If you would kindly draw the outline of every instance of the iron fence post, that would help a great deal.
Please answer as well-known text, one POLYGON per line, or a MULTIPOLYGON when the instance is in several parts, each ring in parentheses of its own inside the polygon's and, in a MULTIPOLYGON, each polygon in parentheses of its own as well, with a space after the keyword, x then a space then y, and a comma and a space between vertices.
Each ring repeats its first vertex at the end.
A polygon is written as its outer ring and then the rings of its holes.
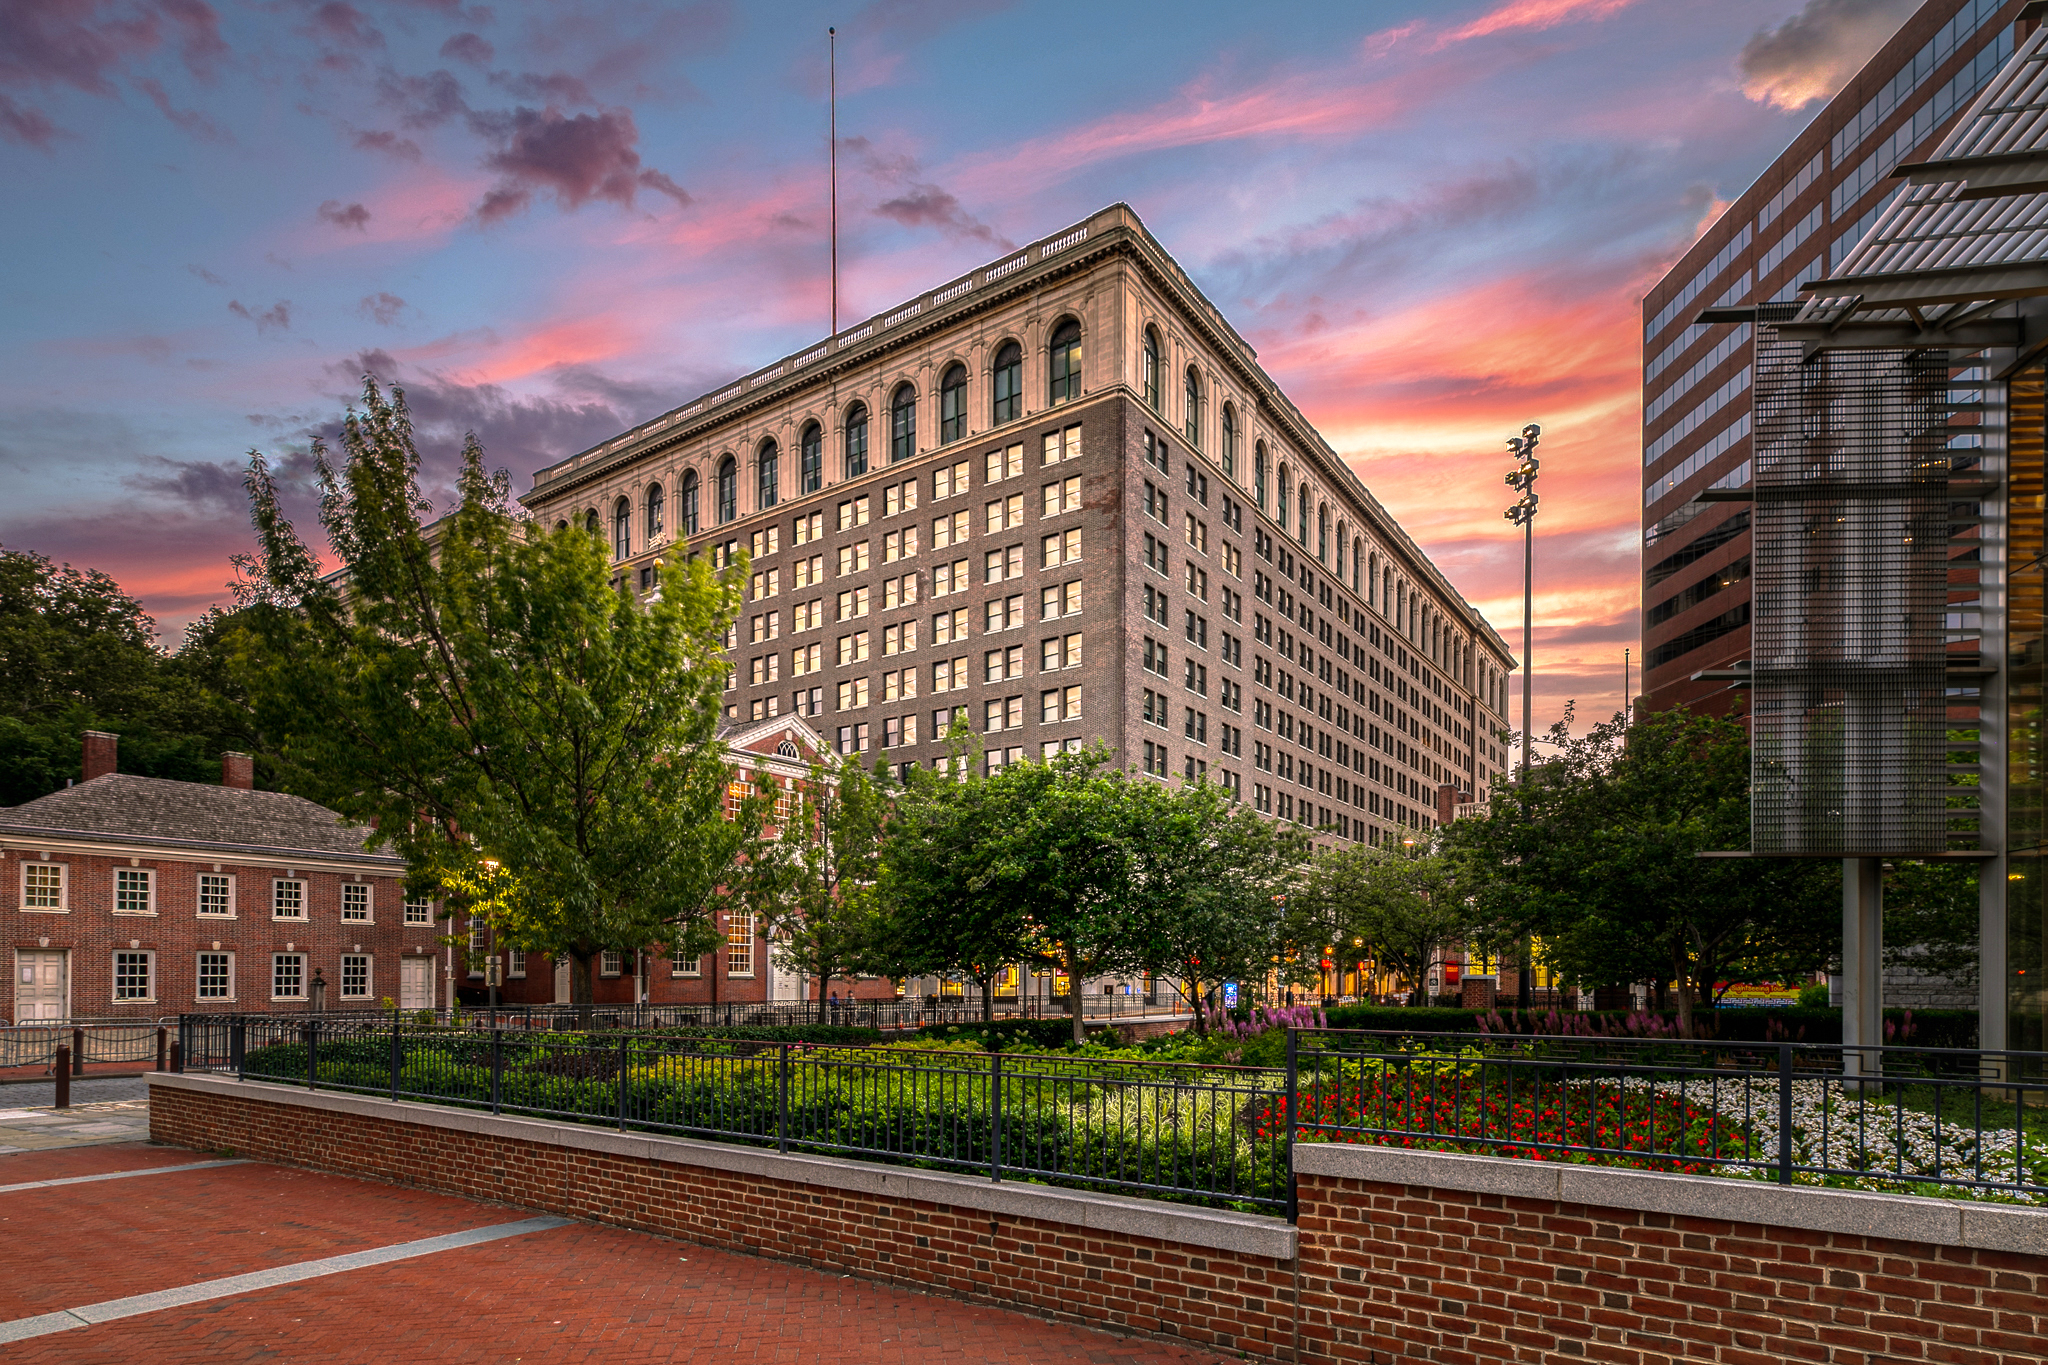
POLYGON ((1779 1050, 1778 1123, 1778 1184, 1787 1185, 1792 1183, 1793 1146, 1792 1139, 1793 1085, 1792 1075, 1793 1051, 1791 1044, 1783 1043, 1779 1050))
POLYGON ((491 1045, 491 1101, 493 1115, 501 1113, 501 1081, 502 1069, 501 1046, 502 1030, 494 1026, 492 1030, 491 1045))
POLYGON ((788 1113, 788 1093, 790 1074, 790 1043, 778 1044, 779 1057, 777 1136, 779 1152, 786 1154, 788 1150, 787 1125, 788 1113))
POLYGON ((991 1180, 999 1182, 1001 1178, 1003 1095, 1002 1052, 991 1053, 991 1180))
POLYGON ((237 1017, 229 1023, 229 1061, 239 1080, 246 1080, 245 1060, 246 1056, 246 1021, 237 1017))
POLYGON ((164 1072, 167 1066, 168 1030, 163 1026, 159 1026, 156 1031, 156 1054, 155 1071, 164 1072))
POLYGON ((623 1029, 620 1034, 619 1046, 617 1082, 617 1123, 620 1131, 625 1131, 627 1115, 627 1091, 628 1035, 623 1029))
POLYGON ((402 1066, 402 1032, 394 1023, 390 1039, 390 1098, 394 1101, 398 1099, 402 1066))
POLYGON ((308 1089, 317 1089, 317 1056, 319 1021, 315 1019, 307 1022, 304 1026, 304 1035, 307 1052, 307 1074, 306 1081, 308 1089))
POLYGON ((1286 1107, 1285 1111, 1286 1215, 1290 1223, 1296 1222, 1298 1213, 1298 1194, 1293 1162, 1296 1129, 1298 1122, 1298 1037, 1296 1028, 1287 1028, 1286 1052, 1286 1107))
POLYGON ((86 1053, 84 1028, 76 1027, 72 1030, 73 1036, 71 1063, 71 1075, 84 1076, 86 1053))

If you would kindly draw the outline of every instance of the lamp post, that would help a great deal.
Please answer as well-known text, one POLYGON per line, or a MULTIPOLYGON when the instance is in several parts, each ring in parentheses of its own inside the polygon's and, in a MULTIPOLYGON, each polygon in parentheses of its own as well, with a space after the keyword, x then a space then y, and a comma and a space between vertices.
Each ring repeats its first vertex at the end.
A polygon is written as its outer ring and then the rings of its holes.
MULTIPOLYGON (((1508 439, 1507 444, 1518 465, 1505 478, 1505 483, 1520 493, 1520 498, 1504 512, 1506 519, 1525 530, 1522 707, 1521 780, 1526 790, 1533 745, 1532 697, 1533 609, 1533 521, 1540 503, 1534 487, 1541 466, 1536 454, 1540 437, 1540 425, 1526 424, 1518 437, 1508 439)), ((1529 947, 1525 940, 1517 975, 1518 1008, 1532 1008, 1533 976, 1529 947)))
POLYGON ((1523 428, 1520 436, 1507 439, 1508 448, 1518 462, 1516 468, 1505 476, 1505 483, 1520 493, 1520 499, 1505 511, 1504 517, 1525 532, 1524 592, 1522 743, 1522 777, 1526 781, 1530 764, 1532 713, 1533 526, 1539 500, 1534 488, 1540 466, 1536 453, 1540 437, 1540 426, 1531 422, 1523 428))

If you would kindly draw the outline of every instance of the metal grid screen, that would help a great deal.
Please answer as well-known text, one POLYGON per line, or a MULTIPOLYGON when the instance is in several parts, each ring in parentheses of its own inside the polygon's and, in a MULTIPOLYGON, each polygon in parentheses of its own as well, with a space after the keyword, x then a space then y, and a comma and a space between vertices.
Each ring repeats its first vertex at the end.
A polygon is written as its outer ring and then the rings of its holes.
POLYGON ((1752 677, 1753 851, 1778 854, 1911 855, 1946 851, 1945 618, 1948 597, 1950 356, 1947 351, 1827 350, 1808 360, 1804 347, 1765 325, 1756 330, 1752 677))

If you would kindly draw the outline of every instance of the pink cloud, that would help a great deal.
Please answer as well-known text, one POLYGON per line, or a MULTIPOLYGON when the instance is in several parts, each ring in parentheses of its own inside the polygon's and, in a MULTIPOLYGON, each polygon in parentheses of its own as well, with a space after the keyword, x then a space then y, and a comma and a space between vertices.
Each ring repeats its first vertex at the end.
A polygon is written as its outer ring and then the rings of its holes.
POLYGON ((1505 4, 1470 22, 1446 33, 1438 42, 1444 45, 1505 32, 1548 29, 1572 22, 1598 21, 1629 7, 1636 0, 1511 0, 1505 4))

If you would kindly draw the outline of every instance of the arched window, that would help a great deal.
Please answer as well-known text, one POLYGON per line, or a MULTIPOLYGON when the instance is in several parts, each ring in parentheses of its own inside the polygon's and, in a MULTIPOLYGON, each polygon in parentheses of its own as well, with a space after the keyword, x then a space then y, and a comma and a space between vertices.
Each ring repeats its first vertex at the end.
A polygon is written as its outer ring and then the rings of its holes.
POLYGON ((1377 554, 1373 553, 1370 558, 1366 587, 1367 605, 1377 610, 1380 604, 1379 585, 1379 564, 1377 554))
POLYGON ((779 499, 779 446, 771 439, 763 442, 759 450, 757 461, 757 511, 775 507, 779 499))
POLYGON ((1346 523, 1340 520, 1337 527, 1336 542, 1336 571, 1340 584, 1344 581, 1349 537, 1346 523))
POLYGON ((1050 402, 1055 406, 1080 398, 1082 391, 1082 338, 1079 323, 1069 317, 1054 330, 1050 344, 1050 402))
POLYGON ((612 516, 612 547, 615 560, 624 560, 631 555, 631 502, 622 496, 615 500, 612 516))
POLYGON ((728 455, 718 464, 716 480, 717 520, 720 525, 734 521, 737 515, 737 463, 733 456, 728 455))
POLYGON ((968 375, 966 366, 956 363, 947 369, 941 381, 940 404, 940 444, 946 444, 963 438, 967 432, 965 403, 968 375))
POLYGON ((594 536, 601 536, 602 532, 601 519, 597 510, 593 508, 587 510, 585 520, 585 528, 588 533, 594 536))
POLYGON ((1288 526, 1289 486, 1290 476, 1288 466, 1283 463, 1279 468, 1276 489, 1277 498, 1276 517, 1278 523, 1283 530, 1288 526))
POLYGON ((1011 340, 1000 347, 995 356, 992 375, 992 423, 998 425, 1017 420, 1022 414, 1021 345, 1011 340))
POLYGON ((816 422, 806 424, 800 436, 800 493, 805 494, 818 491, 822 484, 822 431, 816 422))
POLYGON ((1326 564, 1329 562, 1328 554, 1329 548, 1329 515, 1327 504, 1319 504, 1317 516, 1316 551, 1318 560, 1326 564))
POLYGON ((1263 511, 1267 505, 1267 455, 1265 446, 1262 441, 1255 444, 1254 477, 1254 488, 1256 505, 1263 511))
POLYGON ((916 392, 910 384, 906 383, 898 386, 891 400, 890 462, 894 463, 911 458, 916 452, 916 392))
POLYGON ((567 519, 559 519, 556 528, 558 532, 567 530, 569 526, 567 519))
POLYGON ((1201 446, 1202 389, 1197 368, 1189 365, 1185 377, 1185 392, 1184 435, 1190 446, 1200 450, 1201 446))
POLYGON ((1149 327, 1144 330, 1141 351, 1141 391, 1144 402, 1156 411, 1160 406, 1160 348, 1157 333, 1149 327))
POLYGON ((685 535, 694 535, 700 530, 699 507, 699 479, 696 471, 692 470, 685 473, 680 490, 680 505, 681 528, 685 535))
POLYGON ((1382 588, 1379 606, 1382 615, 1390 617, 1395 603, 1395 590, 1392 572, 1390 568, 1382 572, 1382 588))
POLYGON ((1364 550, 1362 539, 1354 537, 1352 553, 1352 581, 1351 585, 1354 596, 1363 590, 1361 582, 1364 550))
POLYGON ((1234 406, 1226 401, 1221 412, 1221 464, 1224 475, 1234 480, 1237 476, 1236 469, 1237 428, 1234 406))
POLYGON ((1304 481, 1299 488, 1299 518, 1297 536, 1299 543, 1306 549, 1309 543, 1309 518, 1310 488, 1304 481))
POLYGON ((845 421, 844 476, 849 479, 866 474, 868 465, 869 423, 867 410, 863 404, 855 404, 849 411, 845 421))
POLYGON ((665 492, 662 484, 656 482, 648 487, 645 497, 645 538, 650 545, 665 533, 665 492))

